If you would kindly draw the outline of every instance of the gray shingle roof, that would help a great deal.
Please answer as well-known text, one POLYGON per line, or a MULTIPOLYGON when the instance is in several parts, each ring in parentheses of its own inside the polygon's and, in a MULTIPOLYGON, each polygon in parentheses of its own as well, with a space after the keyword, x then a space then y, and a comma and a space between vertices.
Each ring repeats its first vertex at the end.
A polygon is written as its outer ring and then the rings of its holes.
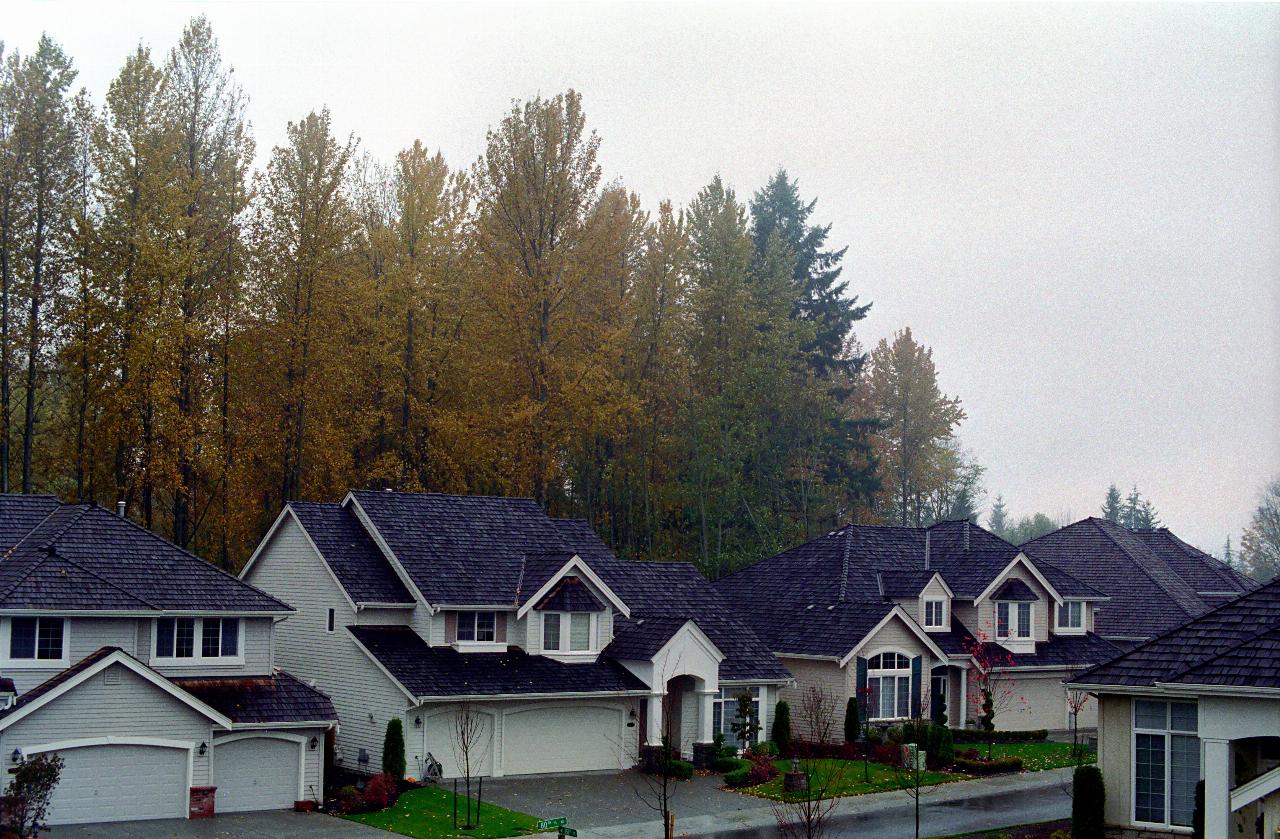
POLYGON ((1038 597, 1022 579, 1012 578, 1005 581, 993 595, 991 599, 997 601, 1024 602, 1031 602, 1038 601, 1038 597))
POLYGON ((288 505, 350 597, 355 603, 414 604, 414 599, 379 548, 353 512, 340 504, 292 502, 288 505))
POLYGON ((553 589, 533 607, 539 610, 569 612, 600 612, 605 610, 603 605, 579 578, 572 576, 566 576, 559 580, 553 589))
POLYGON ((207 677, 171 678, 173 682, 229 718, 235 723, 248 724, 315 722, 336 722, 338 717, 330 698, 325 694, 285 672, 278 671, 271 677, 207 677))
POLYGON ((1073 681, 1085 684, 1128 686, 1148 686, 1158 683, 1264 688, 1280 688, 1280 579, 1256 589, 1154 638, 1115 658, 1077 676, 1073 681))
POLYGON ((611 693, 646 690, 644 684, 617 662, 603 658, 593 663, 565 663, 543 656, 530 655, 516 648, 510 648, 504 653, 461 653, 451 647, 431 647, 408 626, 354 626, 347 629, 406 689, 416 696, 488 696, 514 694, 577 693, 611 693))
POLYGON ((658 652, 689 620, 684 618, 657 617, 645 618, 630 620, 624 619, 621 626, 615 625, 615 636, 603 654, 610 657, 625 660, 646 661, 658 652))
POLYGON ((289 606, 131 522, 94 505, 62 505, 50 512, 13 547, 0 565, 0 609, 107 610, 154 610, 279 613, 292 611, 289 606))
POLYGON ((1135 533, 1106 519, 1087 518, 1021 546, 1039 567, 1060 569, 1092 585, 1111 599, 1097 608, 1095 630, 1106 638, 1149 638, 1177 626, 1213 608, 1216 600, 1197 593, 1197 585, 1213 585, 1217 591, 1247 592, 1253 584, 1238 575, 1221 572, 1220 563, 1182 543, 1167 532, 1135 533))
POLYGON ((1011 659, 1014 666, 1052 666, 1075 667, 1091 666, 1110 659, 1121 651, 1119 647, 1092 633, 1081 635, 1052 635, 1047 642, 1035 642, 1035 653, 1025 653, 1005 654, 1011 659))
POLYGON ((0 555, 9 550, 51 513, 62 505, 53 495, 34 495, 0 494, 0 555))

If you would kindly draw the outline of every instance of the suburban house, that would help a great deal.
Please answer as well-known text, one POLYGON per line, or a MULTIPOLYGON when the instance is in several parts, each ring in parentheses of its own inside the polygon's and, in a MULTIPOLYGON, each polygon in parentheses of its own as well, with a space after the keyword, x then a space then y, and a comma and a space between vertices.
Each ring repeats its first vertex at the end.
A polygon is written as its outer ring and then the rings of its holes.
POLYGON ((0 755, 11 766, 40 753, 58 753, 65 763, 48 818, 54 824, 173 817, 286 807, 322 796, 324 739, 337 717, 327 696, 275 667, 273 641, 278 623, 294 613, 289 606, 125 519, 93 505, 69 505, 47 496, 0 495, 0 537, 5 555, 0 564, 0 670, 9 699, 0 714, 0 755))
POLYGON ((403 721, 409 774, 424 773, 437 762, 446 778, 463 774, 465 757, 473 774, 492 776, 627 768, 665 737, 685 755, 704 761, 715 732, 729 733, 740 694, 750 694, 765 732, 778 691, 792 676, 690 564, 623 561, 613 555, 585 522, 550 518, 529 499, 352 491, 339 503, 288 503, 243 569, 241 579, 289 601, 299 613, 277 629, 277 654, 282 664, 332 697, 340 719, 337 758, 346 769, 379 771, 385 727, 393 717, 403 721))
POLYGON ((1275 837, 1280 826, 1280 580, 1240 596, 1109 661, 1073 677, 1072 686, 1096 694, 1099 704, 1099 762, 1106 786, 1106 822, 1126 837, 1184 836, 1193 823, 1196 783, 1204 780, 1204 836, 1219 839, 1227 837, 1275 837))
POLYGON ((1036 562, 1051 565, 1091 584, 1109 597, 1094 611, 1095 633, 1124 649, 1163 633, 1205 613, 1223 603, 1257 587, 1257 583, 1221 561, 1188 544, 1164 528, 1133 531, 1107 519, 1087 518, 1020 546, 1036 562))

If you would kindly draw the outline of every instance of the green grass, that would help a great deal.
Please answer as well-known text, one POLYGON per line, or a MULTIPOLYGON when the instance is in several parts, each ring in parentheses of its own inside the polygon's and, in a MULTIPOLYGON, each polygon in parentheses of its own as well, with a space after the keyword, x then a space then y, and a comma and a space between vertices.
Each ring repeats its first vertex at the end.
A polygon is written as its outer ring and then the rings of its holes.
MULTIPOLYGON (((483 804, 479 826, 471 830, 453 829, 453 793, 436 787, 424 787, 411 790, 400 796, 396 804, 387 810, 346 816, 350 820, 419 839, 458 839, 463 836, 472 839, 496 839, 533 833, 538 819, 533 816, 504 809, 487 803, 483 804)), ((458 796, 459 824, 464 821, 465 798, 458 796)))
MULTIPOLYGON (((1022 759, 1025 771, 1037 771, 1074 766, 1075 763, 1071 756, 1071 744, 1048 741, 1017 743, 994 743, 994 757, 1015 756, 1022 759)), ((973 748, 984 758, 987 753, 987 744, 957 744, 956 750, 973 748)), ((1097 756, 1086 750, 1085 762, 1092 764, 1097 756)))
MULTIPOLYGON (((832 759, 820 759, 808 763, 814 773, 811 783, 815 789, 822 784, 829 784, 826 795, 834 797, 852 796, 900 789, 914 784, 907 773, 881 763, 870 762, 870 782, 865 780, 863 762, 832 759)), ((740 792, 776 800, 784 800, 782 775, 757 787, 742 788, 740 792)), ((930 786, 965 777, 949 773, 934 771, 927 771, 921 774, 921 786, 930 786)), ((781 774, 790 771, 790 760, 778 760, 776 764, 781 774)))

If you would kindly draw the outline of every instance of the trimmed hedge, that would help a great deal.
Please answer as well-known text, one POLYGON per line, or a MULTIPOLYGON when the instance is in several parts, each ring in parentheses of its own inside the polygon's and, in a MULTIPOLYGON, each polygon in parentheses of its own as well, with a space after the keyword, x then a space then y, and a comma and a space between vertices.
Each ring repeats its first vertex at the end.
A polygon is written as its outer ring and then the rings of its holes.
POLYGON ((1035 742, 1047 740, 1048 730, 1012 731, 997 730, 990 732, 986 732, 979 729, 965 729, 951 728, 954 743, 981 743, 994 742, 999 743, 1022 742, 1035 742))
POLYGON ((727 787, 734 788, 744 787, 749 785, 749 776, 751 769, 749 765, 729 772, 724 775, 724 780, 727 787))
POLYGON ((1073 777, 1072 830, 1071 834, 1074 839, 1104 839, 1105 833, 1104 823, 1105 791, 1101 770, 1094 766, 1080 766, 1075 769, 1073 777))
POLYGON ((687 761, 676 759, 664 761, 662 774, 668 777, 683 780, 688 780, 692 778, 694 773, 694 768, 693 764, 687 761))
POLYGON ((751 765, 751 761, 745 759, 734 757, 719 757, 712 763, 711 767, 714 772, 721 774, 727 774, 742 769, 749 769, 751 765))
POLYGON ((1020 757, 1012 756, 997 757, 989 761, 958 756, 954 760, 953 766, 956 770, 969 774, 984 775, 1019 772, 1023 770, 1023 762, 1020 757))

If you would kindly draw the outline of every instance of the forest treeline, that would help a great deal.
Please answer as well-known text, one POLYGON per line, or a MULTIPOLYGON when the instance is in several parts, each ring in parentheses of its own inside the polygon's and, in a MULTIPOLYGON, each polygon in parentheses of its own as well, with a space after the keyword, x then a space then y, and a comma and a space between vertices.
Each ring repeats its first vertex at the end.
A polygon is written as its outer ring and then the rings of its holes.
POLYGON ((238 566, 288 499, 337 500, 348 487, 528 495, 557 515, 587 517, 615 550, 632 557, 692 560, 712 576, 849 521, 909 523, 975 515, 981 469, 958 446, 961 402, 940 392, 931 353, 905 329, 865 353, 854 333, 868 309, 841 275, 846 251, 831 244, 815 204, 783 170, 747 196, 716 176, 686 204, 647 208, 618 179, 605 180, 578 93, 515 102, 489 130, 484 155, 461 170, 417 140, 387 162, 363 154, 355 138, 337 135, 325 109, 301 116, 255 172, 256 149, 245 118, 245 95, 224 63, 208 21, 197 17, 163 57, 139 46, 98 101, 76 87, 73 61, 47 36, 28 54, 0 51, 0 482, 4 491, 43 492, 109 506, 124 500, 131 518, 229 568, 238 566))

